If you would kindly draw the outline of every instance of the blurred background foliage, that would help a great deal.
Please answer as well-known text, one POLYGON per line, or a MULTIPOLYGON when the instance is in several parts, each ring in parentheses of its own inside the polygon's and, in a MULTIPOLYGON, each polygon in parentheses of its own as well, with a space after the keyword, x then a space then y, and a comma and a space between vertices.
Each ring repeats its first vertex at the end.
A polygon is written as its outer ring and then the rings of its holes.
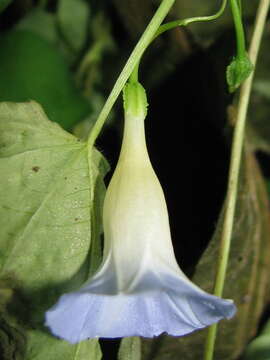
MULTIPOLYGON (((237 96, 229 94, 225 80, 225 70, 235 52, 235 38, 231 14, 228 8, 221 18, 213 22, 175 29, 158 38, 147 51, 141 65, 140 78, 147 91, 150 104, 146 127, 150 156, 163 186, 167 198, 176 257, 184 271, 201 287, 212 292, 222 219, 222 210, 226 187, 231 140, 237 96)), ((51 120, 57 122, 64 128, 82 138, 86 137, 128 56, 160 1, 155 0, 0 0, 0 101, 24 101, 32 99, 40 103, 51 120)), ((248 126, 241 175, 239 195, 225 296, 234 299, 238 307, 238 314, 231 322, 223 321, 218 334, 216 356, 217 360, 252 359, 269 359, 270 341, 266 340, 269 327, 245 349, 251 339, 257 336, 269 315, 269 253, 270 239, 269 196, 266 190, 270 188, 270 74, 269 70, 270 52, 270 21, 268 21, 258 62, 248 118, 248 126)), ((120 345, 120 341, 101 340, 104 359, 116 360, 119 347, 119 359, 166 360, 201 360, 206 330, 182 338, 163 336, 150 340, 128 339, 120 345)), ((109 161, 113 170, 118 157, 122 131, 122 105, 119 100, 96 144, 109 161)), ((24 359, 23 351, 26 340, 13 323, 8 323, 1 303, 0 349, 4 360, 24 359)), ((177 0, 168 20, 215 13, 221 1, 177 0)), ((243 14, 247 38, 251 35, 258 1, 243 1, 243 14)), ((11 291, 5 280, 1 285, 1 300, 4 304, 11 291)))

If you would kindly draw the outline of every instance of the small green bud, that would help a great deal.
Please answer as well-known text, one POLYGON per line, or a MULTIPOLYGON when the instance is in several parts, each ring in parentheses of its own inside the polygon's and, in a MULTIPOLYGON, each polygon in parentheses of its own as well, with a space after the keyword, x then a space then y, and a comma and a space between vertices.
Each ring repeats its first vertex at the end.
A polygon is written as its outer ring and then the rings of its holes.
POLYGON ((250 60, 247 54, 245 55, 247 56, 235 57, 233 58, 232 62, 228 65, 226 73, 227 82, 229 87, 229 91, 232 93, 233 92, 241 85, 244 80, 246 80, 253 70, 253 65, 250 60))

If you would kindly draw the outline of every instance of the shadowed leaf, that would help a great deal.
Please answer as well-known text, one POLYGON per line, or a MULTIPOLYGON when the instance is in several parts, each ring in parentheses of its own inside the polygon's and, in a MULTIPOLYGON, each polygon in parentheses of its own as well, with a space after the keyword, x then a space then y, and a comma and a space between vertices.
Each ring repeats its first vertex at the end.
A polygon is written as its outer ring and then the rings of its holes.
POLYGON ((55 16, 51 13, 47 12, 40 8, 34 8, 18 23, 16 28, 20 30, 28 30, 33 33, 35 33, 43 38, 48 41, 56 45, 58 41, 58 37, 55 16))
POLYGON ((4 9, 5 11, 5 8, 9 5, 10 5, 13 0, 1 0, 0 5, 0 14, 4 9))
POLYGON ((243 360, 268 360, 270 357, 270 324, 269 319, 267 323, 264 327, 260 335, 253 340, 248 346, 246 350, 244 355, 243 360))
POLYGON ((75 85, 65 59, 59 52, 56 47, 35 33, 28 30, 13 30, 7 32, 0 37, 0 101, 10 101, 19 102, 31 100, 35 100, 41 104, 50 119, 57 122, 68 131, 78 122, 84 119, 91 112, 91 107, 86 99, 80 95, 75 85))
POLYGON ((59 0, 58 5, 58 10, 57 15, 60 29, 64 38, 74 52, 80 51, 84 44, 87 36, 88 24, 89 11, 89 7, 86 1, 82 0, 59 0))

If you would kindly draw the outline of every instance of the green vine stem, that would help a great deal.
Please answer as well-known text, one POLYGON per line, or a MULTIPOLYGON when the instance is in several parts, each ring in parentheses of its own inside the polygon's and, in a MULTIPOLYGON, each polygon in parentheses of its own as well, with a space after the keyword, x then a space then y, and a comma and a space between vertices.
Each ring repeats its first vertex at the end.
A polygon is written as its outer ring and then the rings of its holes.
POLYGON ((246 56, 245 41, 245 35, 242 20, 241 13, 241 9, 239 6, 239 0, 230 0, 230 3, 234 21, 236 34, 237 46, 237 57, 241 58, 246 56))
POLYGON ((91 149, 103 126, 109 113, 118 97, 124 86, 142 55, 145 50, 149 45, 161 24, 173 5, 176 0, 163 0, 143 34, 139 41, 132 52, 127 62, 119 76, 97 119, 97 120, 90 133, 88 139, 88 148, 91 149))
POLYGON ((186 26, 194 22, 204 22, 214 20, 221 16, 225 9, 227 4, 227 0, 222 0, 222 3, 220 8, 216 14, 208 16, 201 16, 190 18, 179 20, 174 21, 161 25, 155 35, 155 38, 162 34, 164 32, 179 26, 186 26))
MULTIPOLYGON (((236 122, 233 139, 231 158, 229 173, 229 177, 227 193, 225 214, 222 233, 218 268, 215 285, 214 294, 218 296, 222 296, 224 285, 227 267, 234 220, 235 209, 237 194, 238 182, 243 144, 246 118, 250 96, 253 77, 254 73, 252 73, 242 86, 240 92, 236 122)), ((259 6, 257 12, 254 31, 251 41, 249 53, 250 59, 255 66, 265 23, 270 4, 270 0, 260 0, 259 6)), ((217 330, 217 324, 210 326, 205 347, 204 360, 213 360, 215 342, 217 330)))
MULTIPOLYGON (((157 37, 165 32, 174 28, 182 26, 186 26, 194 22, 209 21, 214 20, 221 16, 223 13, 225 9, 227 4, 227 0, 222 0, 222 3, 220 8, 216 14, 209 16, 204 16, 188 18, 174 21, 167 23, 164 24, 159 27, 151 42, 155 40, 157 37)), ((130 80, 133 81, 138 81, 138 74, 140 62, 140 58, 139 60, 131 75, 130 80)))

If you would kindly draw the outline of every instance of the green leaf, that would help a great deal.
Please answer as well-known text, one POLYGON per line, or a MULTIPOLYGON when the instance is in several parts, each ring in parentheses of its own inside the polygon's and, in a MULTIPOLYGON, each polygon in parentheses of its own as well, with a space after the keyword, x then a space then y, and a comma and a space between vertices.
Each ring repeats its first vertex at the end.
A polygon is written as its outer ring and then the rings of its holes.
POLYGON ((118 355, 118 360, 141 360, 141 339, 138 337, 128 337, 122 339, 118 355))
POLYGON ((76 360, 99 360, 103 357, 97 340, 87 340, 79 343, 75 345, 71 345, 65 341, 59 340, 45 333, 37 331, 30 331, 30 339, 29 344, 27 351, 27 355, 25 360, 51 360, 49 359, 65 360, 69 359, 76 360))
POLYGON ((88 28, 87 27, 90 10, 88 4, 83 0, 59 0, 58 5, 58 10, 57 15, 60 29, 64 38, 73 51, 77 52, 81 50, 86 41, 87 33, 88 28))
POLYGON ((10 3, 14 0, 1 0, 0 3, 0 14, 4 9, 5 11, 5 9, 9 4, 10 6, 10 3))
POLYGON ((269 360, 270 358, 270 322, 269 319, 263 330, 261 334, 252 341, 248 346, 244 355, 243 360, 269 360))
POLYGON ((229 92, 234 92, 251 73, 253 70, 253 65, 249 59, 248 55, 244 56, 246 57, 235 57, 227 68, 226 73, 227 82, 229 87, 229 92))
POLYGON ((27 30, 13 30, 0 37, 0 101, 10 101, 19 102, 23 101, 34 100, 38 102, 43 106, 46 113, 51 120, 57 122, 68 131, 78 122, 84 119, 89 113, 91 108, 88 102, 80 94, 76 88, 65 60, 56 47, 38 35, 27 30))
POLYGON ((106 161, 97 150, 89 150, 86 143, 81 141, 61 128, 55 123, 49 121, 40 106, 34 102, 27 103, 0 103, 0 168, 1 178, 0 201, 0 279, 9 279, 9 287, 14 293, 8 303, 8 312, 26 329, 33 329, 28 334, 27 348, 28 352, 27 359, 41 360, 47 358, 48 346, 53 355, 51 359, 79 360, 87 358, 82 355, 78 356, 78 351, 85 352, 94 360, 99 358, 90 355, 98 345, 88 341, 79 351, 77 345, 70 345, 63 341, 54 339, 51 335, 46 335, 47 330, 43 328, 44 312, 55 303, 60 294, 77 289, 97 267, 101 260, 100 237, 102 231, 101 212, 105 188, 103 179, 108 167, 106 161))
POLYGON ((17 24, 16 29, 21 30, 27 30, 40 36, 46 40, 54 44, 57 44, 58 38, 57 28, 56 24, 55 15, 52 13, 47 12, 42 9, 38 7, 32 10, 17 24))

